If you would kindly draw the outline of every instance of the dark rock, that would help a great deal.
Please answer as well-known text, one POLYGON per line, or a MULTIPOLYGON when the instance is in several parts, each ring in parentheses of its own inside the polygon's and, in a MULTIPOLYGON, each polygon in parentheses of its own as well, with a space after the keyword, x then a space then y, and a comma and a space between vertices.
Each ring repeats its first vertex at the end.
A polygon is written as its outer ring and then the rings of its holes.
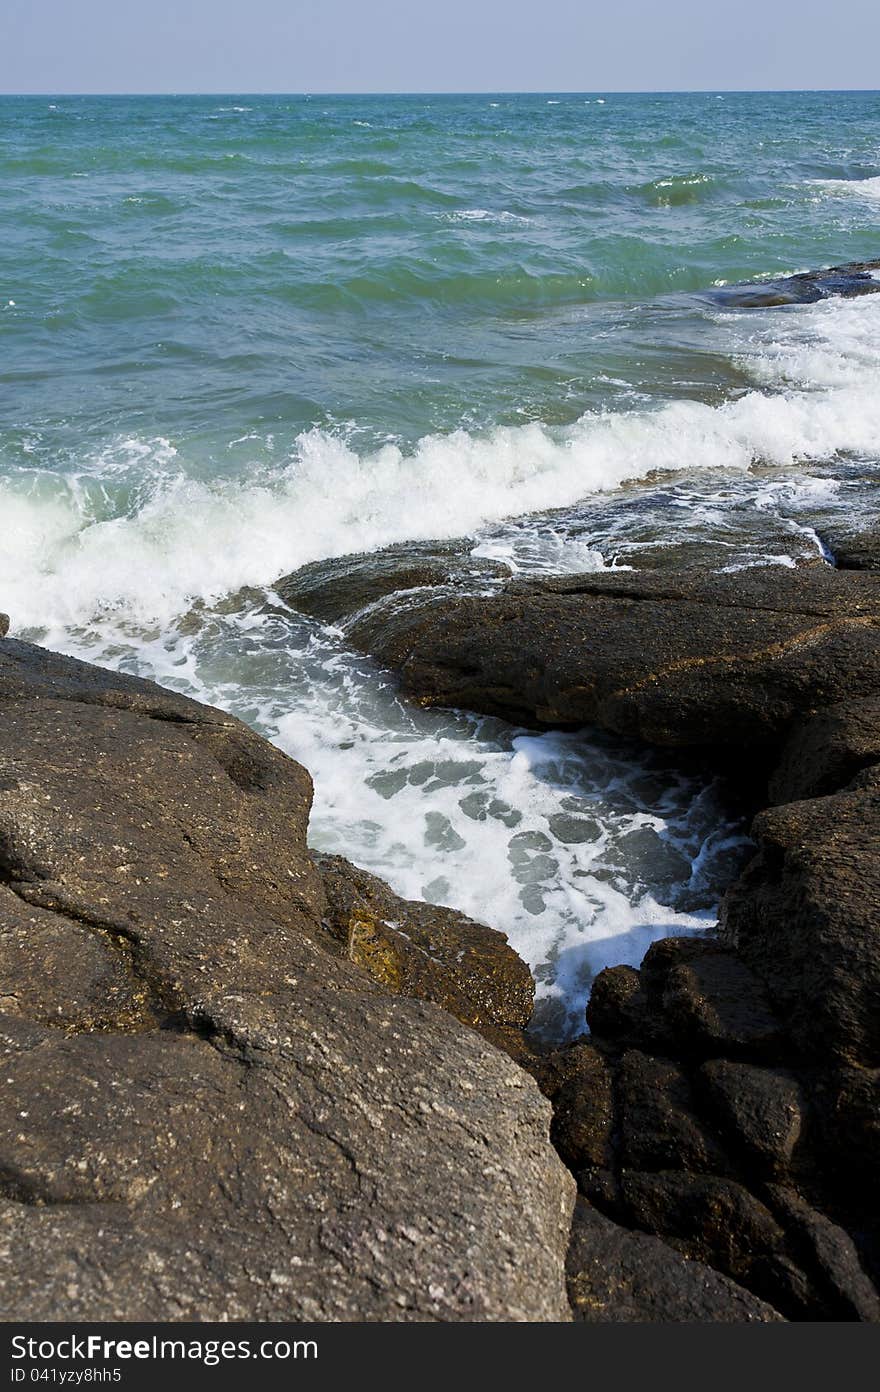
POLYGON ((880 774, 868 771, 841 794, 779 806, 761 814, 752 827, 760 852, 722 903, 722 934, 763 984, 796 1045, 807 1059, 878 1065, 880 1055, 880 774))
POLYGON ((648 1047, 655 1045, 661 1046, 669 1039, 661 1018, 652 1009, 642 985, 642 977, 637 969, 624 965, 601 970, 594 980, 586 1010, 587 1022, 593 1034, 621 1045, 648 1047))
POLYGON ((717 1139, 697 1115, 690 1083, 682 1070, 670 1061, 653 1057, 631 1049, 624 1054, 617 1075, 621 1162, 625 1169, 647 1171, 670 1170, 723 1174, 729 1172, 730 1163, 717 1139))
POLYGON ((864 1322, 880 1322, 880 1298, 875 1287, 863 1269, 855 1245, 847 1232, 824 1215, 811 1208, 793 1189, 774 1186, 769 1190, 777 1216, 784 1218, 788 1233, 798 1241, 802 1251, 802 1265, 816 1268, 820 1283, 824 1284, 829 1318, 854 1319, 864 1322))
POLYGON ((580 1199, 576 1207, 567 1265, 569 1294, 575 1318, 589 1322, 773 1322, 783 1319, 779 1313, 734 1282, 700 1262, 687 1259, 656 1237, 625 1230, 580 1199))
POLYGON ((649 997, 659 1001, 669 1035, 682 1053, 700 1055, 720 1053, 749 1057, 775 1053, 781 1045, 781 1027, 768 1002, 760 981, 736 955, 715 941, 697 937, 663 939, 650 947, 641 969, 649 997))
POLYGON ((743 1150, 750 1165, 763 1177, 786 1174, 790 1168, 794 1150, 801 1134, 804 1104, 800 1086, 790 1073, 717 1058, 702 1065, 699 1077, 710 1107, 723 1131, 734 1145, 743 1150))
POLYGON ((875 696, 856 701, 847 701, 822 710, 800 722, 791 733, 782 751, 779 763, 771 778, 768 791, 771 802, 779 804, 822 796, 842 790, 861 771, 880 762, 880 697, 875 696))
POLYGON ((873 1229, 877 1246, 875 1275, 880 1274, 880 1216, 876 1194, 878 1165, 880 1161, 880 1070, 855 1067, 831 1071, 814 1086, 812 1100, 815 1108, 817 1132, 816 1143, 823 1181, 839 1205, 849 1208, 856 1223, 873 1229))
POLYGON ((716 303, 731 308, 758 308, 811 303, 831 297, 855 297, 880 292, 880 282, 870 272, 880 270, 880 261, 846 263, 840 266, 757 282, 750 282, 715 288, 706 294, 716 303))
POLYGON ((471 556, 466 543, 411 542, 388 547, 374 553, 356 554, 312 563, 278 581, 274 588, 277 594, 292 608, 324 622, 336 623, 357 614, 388 596, 420 589, 465 585, 472 588, 475 584, 509 576, 509 568, 498 562, 471 556))
POLYGON ((170 722, 193 723, 203 726, 214 724, 227 728, 239 725, 220 711, 200 704, 149 681, 95 666, 19 640, 5 639, 0 646, 0 704, 15 701, 40 701, 46 698, 131 711, 170 722))
POLYGON ((552 1068, 553 1082, 546 1085, 554 1103, 551 1137, 561 1157, 572 1170, 609 1169, 613 1162, 612 1136, 614 1117, 611 1071, 604 1057, 591 1043, 577 1042, 545 1059, 544 1076, 546 1080, 552 1068))
POLYGON ((10 620, 8 615, 4 613, 0 613, 0 637, 5 637, 8 632, 10 624, 10 620))
POLYGON ((574 1184, 548 1144, 549 1107, 526 1072, 434 1004, 394 995, 327 946, 322 879, 305 846, 311 786, 306 772, 233 719, 154 687, 4 639, 0 644, 0 882, 0 922, 8 945, 2 989, 12 1010, 0 1019, 7 1089, 0 1100, 0 1304, 12 1320, 565 1319, 564 1261, 574 1184), (46 980, 32 981, 33 953, 41 943, 49 954, 46 980))
POLYGON ((822 539, 833 558, 834 564, 841 569, 876 571, 880 569, 880 526, 860 531, 842 531, 834 530, 825 532, 822 539))
POLYGON ((457 706, 540 725, 596 724, 612 732, 667 746, 737 750, 773 751, 797 716, 841 700, 873 696, 880 683, 880 576, 818 567, 795 569, 758 567, 730 574, 618 572, 513 582, 499 596, 457 598, 361 618, 349 629, 351 639, 400 672, 404 692, 425 704, 457 706))
POLYGON ((770 1210, 743 1186, 729 1179, 678 1172, 640 1173, 622 1171, 622 1190, 632 1224, 664 1238, 685 1255, 714 1267, 765 1299, 787 1316, 797 1318, 814 1312, 815 1298, 806 1276, 791 1260, 783 1229, 770 1210))
POLYGON ((508 944, 504 935, 451 909, 425 903, 403 901, 380 880, 338 856, 316 856, 327 900, 326 922, 332 937, 340 943, 346 956, 386 988, 396 993, 436 1002, 465 1023, 479 1029, 482 1025, 525 1027, 533 1011, 534 983, 528 968, 508 944))
POLYGON ((661 939, 649 948, 640 971, 627 967, 606 969, 596 978, 586 1012, 592 1033, 621 1045, 697 1059, 722 1053, 745 1057, 760 1057, 778 1052, 782 1041, 781 1025, 769 1006, 760 981, 731 950, 713 939, 699 936, 661 939))

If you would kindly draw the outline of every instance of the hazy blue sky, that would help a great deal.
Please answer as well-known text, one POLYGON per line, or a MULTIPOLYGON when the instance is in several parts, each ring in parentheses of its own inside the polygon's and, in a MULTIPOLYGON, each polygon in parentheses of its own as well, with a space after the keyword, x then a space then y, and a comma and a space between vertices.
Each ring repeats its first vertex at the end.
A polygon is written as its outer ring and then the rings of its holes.
POLYGON ((712 88, 876 88, 880 83, 880 3, 876 0, 839 0, 832 5, 806 0, 595 0, 0 0, 0 92, 216 91, 229 92, 587 90, 642 90, 712 88))

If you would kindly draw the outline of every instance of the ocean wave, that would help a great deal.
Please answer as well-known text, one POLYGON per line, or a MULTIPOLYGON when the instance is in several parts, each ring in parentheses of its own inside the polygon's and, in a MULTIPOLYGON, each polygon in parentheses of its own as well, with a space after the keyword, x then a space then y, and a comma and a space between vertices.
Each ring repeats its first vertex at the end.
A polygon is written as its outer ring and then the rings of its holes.
POLYGON ((657 178, 639 186, 632 190, 652 206, 661 207, 677 207, 698 203, 715 191, 718 186, 718 179, 707 173, 688 173, 657 178))
POLYGON ((717 406, 687 399, 621 412, 589 412, 568 428, 553 428, 537 422, 478 434, 463 430, 424 437, 409 451, 391 443, 372 451, 355 448, 351 440, 317 428, 302 434, 282 469, 255 468, 244 478, 210 483, 189 476, 180 455, 168 441, 119 440, 73 476, 25 471, 0 485, 5 541, 0 567, 0 594, 19 625, 44 628, 86 624, 99 614, 116 613, 138 623, 168 624, 195 598, 211 600, 245 585, 269 585, 281 574, 310 561, 405 540, 467 535, 492 520, 559 507, 660 471, 746 469, 758 461, 782 465, 880 449, 880 400, 874 388, 878 366, 878 306, 874 300, 818 303, 784 319, 788 334, 748 332, 748 316, 743 316, 743 365, 759 386, 717 406), (139 485, 132 493, 129 477, 133 460, 139 485))

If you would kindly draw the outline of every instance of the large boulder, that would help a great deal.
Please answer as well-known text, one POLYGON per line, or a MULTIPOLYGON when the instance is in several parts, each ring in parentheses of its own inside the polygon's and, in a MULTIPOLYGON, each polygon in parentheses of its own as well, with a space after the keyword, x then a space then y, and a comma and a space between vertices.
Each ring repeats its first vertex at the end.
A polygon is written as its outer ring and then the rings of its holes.
POLYGON ((760 852, 727 894, 722 907, 722 933, 741 959, 762 982, 801 1055, 815 1061, 855 1062, 876 1068, 880 1063, 880 768, 863 771, 845 790, 828 796, 786 804, 763 812, 752 827, 760 852))
POLYGON ((407 999, 327 945, 325 885, 305 843, 311 788, 307 773, 237 721, 155 686, 4 639, 0 643, 0 1007, 6 1088, 0 1106, 0 1304, 7 1320, 565 1319, 564 1261, 574 1184, 548 1142, 549 1106, 525 1072, 434 1003, 407 999))
POLYGON ((555 726, 598 725, 611 732, 670 747, 767 753, 775 750, 798 717, 841 700, 872 697, 880 685, 880 576, 816 566, 797 569, 762 567, 720 575, 697 572, 613 572, 512 582, 495 596, 454 598, 434 594, 390 613, 361 615, 348 629, 350 639, 399 672, 404 693, 425 704, 463 707, 533 724, 555 726))

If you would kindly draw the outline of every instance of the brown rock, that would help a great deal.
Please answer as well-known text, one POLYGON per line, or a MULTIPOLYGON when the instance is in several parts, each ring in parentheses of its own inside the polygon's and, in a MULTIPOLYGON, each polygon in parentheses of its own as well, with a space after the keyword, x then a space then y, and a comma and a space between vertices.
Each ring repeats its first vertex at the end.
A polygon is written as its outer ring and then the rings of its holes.
POLYGON ((854 1243, 847 1232, 824 1215, 811 1208, 794 1190, 773 1185, 771 1192, 777 1215, 786 1218, 788 1230, 799 1238, 803 1251, 805 1265, 809 1264, 817 1269, 819 1281, 825 1285, 829 1317, 867 1322, 880 1322, 880 1296, 864 1270, 854 1243))
POLYGON ((592 1044, 577 1042, 545 1059, 545 1070, 552 1067, 554 1078, 551 1094, 553 1101, 552 1139, 563 1160, 574 1171, 610 1168, 614 1161, 612 1139, 614 1112, 611 1072, 605 1058, 592 1044))
POLYGON ((842 790, 863 770, 880 763, 880 697, 875 696, 858 701, 848 701, 832 706, 805 719, 795 727, 783 748, 780 761, 770 780, 769 793, 771 802, 779 804, 823 796, 842 790))
POLYGON ((549 1107, 525 1072, 436 1005, 395 995, 326 946, 324 885, 305 845, 311 783, 305 771, 230 717, 152 686, 0 639, 0 913, 6 1013, 0 1024, 7 1087, 0 1101, 0 1306, 11 1320, 522 1320, 567 1318, 564 1265, 574 1184, 548 1143, 549 1107), (46 953, 45 978, 33 975, 35 952, 46 953))
POLYGON ((621 1144, 621 1163, 628 1170, 685 1170, 705 1173, 726 1174, 730 1164, 718 1140, 697 1114, 690 1084, 684 1072, 670 1061, 655 1058, 635 1050, 629 1050, 623 1056, 617 1078, 621 1144))
POLYGON ((805 1275, 791 1261, 783 1229, 769 1209, 741 1185, 729 1179, 675 1172, 645 1174, 623 1171, 622 1189, 631 1223, 665 1239, 685 1255, 704 1262, 742 1284, 791 1319, 815 1313, 815 1296, 805 1275))
POLYGON ((722 903, 722 934, 763 984, 795 1043, 807 1059, 876 1065, 880 1060, 880 777, 867 771, 841 794, 793 803, 760 814, 753 828, 760 852, 722 903))
POLYGON ((407 594, 411 591, 452 587, 509 576, 509 568, 500 563, 471 556, 468 542, 403 542, 371 553, 355 554, 312 563, 278 581, 275 587, 277 594, 292 608, 324 622, 337 623, 350 618, 389 596, 407 594))
POLYGON ((880 527, 875 527, 858 531, 846 529, 834 529, 825 533, 823 539, 828 549, 832 554, 835 565, 841 569, 880 571, 880 527))
POLYGON ((365 617, 352 625, 349 637, 400 673, 404 692, 426 704, 458 706, 542 725, 596 725, 665 746, 772 750, 797 716, 837 701, 872 696, 880 683, 880 575, 858 574, 820 566, 791 569, 758 567, 730 574, 619 572, 513 582, 495 597, 453 599, 365 617))
POLYGON ((322 876, 327 900, 326 925, 331 936, 342 945, 345 955, 388 990, 435 1002, 470 1026, 526 1026, 533 1010, 534 984, 528 968, 508 944, 503 934, 471 920, 454 910, 430 904, 401 900, 380 880, 338 856, 320 856, 315 859, 322 876))

